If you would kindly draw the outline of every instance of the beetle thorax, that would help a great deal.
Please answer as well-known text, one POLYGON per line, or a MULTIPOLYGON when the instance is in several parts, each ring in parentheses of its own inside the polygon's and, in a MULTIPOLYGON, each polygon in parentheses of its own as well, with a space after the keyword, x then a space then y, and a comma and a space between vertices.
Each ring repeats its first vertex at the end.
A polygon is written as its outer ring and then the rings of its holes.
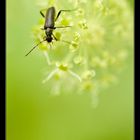
POLYGON ((45 32, 47 36, 51 36, 53 31, 53 29, 49 28, 48 27, 45 31, 45 32))

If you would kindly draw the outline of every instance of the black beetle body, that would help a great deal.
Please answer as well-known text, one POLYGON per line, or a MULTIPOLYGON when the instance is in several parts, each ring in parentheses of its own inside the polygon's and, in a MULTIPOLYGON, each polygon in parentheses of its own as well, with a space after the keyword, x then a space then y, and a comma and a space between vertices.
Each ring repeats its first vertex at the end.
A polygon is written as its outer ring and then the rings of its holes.
MULTIPOLYGON (((55 22, 58 18, 61 13, 62 12, 66 12, 75 11, 73 10, 60 10, 57 15, 55 19, 55 7, 51 6, 53 7, 51 7, 47 9, 46 14, 45 16, 42 11, 46 10, 46 9, 41 10, 40 13, 45 19, 44 28, 42 29, 46 31, 45 32, 46 35, 42 41, 40 42, 28 52, 25 56, 26 56, 33 50, 41 43, 45 41, 48 41, 46 42, 51 43, 54 38, 57 42, 57 38, 54 36, 53 31, 53 30, 57 28, 61 28, 72 27, 70 26, 65 26, 55 27, 55 22)), ((65 41, 63 41, 67 43, 69 42, 65 41)))

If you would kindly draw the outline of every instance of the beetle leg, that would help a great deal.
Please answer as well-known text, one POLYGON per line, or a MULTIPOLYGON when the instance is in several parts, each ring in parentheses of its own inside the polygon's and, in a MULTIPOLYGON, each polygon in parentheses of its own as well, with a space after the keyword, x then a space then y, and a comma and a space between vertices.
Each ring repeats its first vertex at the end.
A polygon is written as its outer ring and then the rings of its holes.
POLYGON ((62 28, 73 27, 71 26, 60 26, 56 27, 53 28, 62 28))
POLYGON ((53 35, 55 34, 52 34, 55 40, 58 41, 58 39, 53 35))
POLYGON ((45 16, 41 10, 40 13, 41 14, 44 19, 45 17, 45 16))
POLYGON ((48 9, 43 9, 41 10, 40 9, 40 14, 43 15, 41 16, 45 18, 45 16, 43 12, 42 11, 46 11, 48 9))
POLYGON ((60 10, 57 15, 55 19, 55 22, 57 20, 61 13, 62 12, 70 12, 76 10, 76 9, 72 10, 60 10))

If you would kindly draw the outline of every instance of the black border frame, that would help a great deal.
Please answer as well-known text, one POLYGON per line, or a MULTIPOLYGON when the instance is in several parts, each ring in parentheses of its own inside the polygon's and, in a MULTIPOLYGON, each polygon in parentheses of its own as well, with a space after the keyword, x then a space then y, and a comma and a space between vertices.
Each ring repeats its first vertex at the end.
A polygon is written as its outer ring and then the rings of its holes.
POLYGON ((139 89, 140 85, 140 57, 139 59, 140 53, 140 13, 139 2, 134 1, 134 15, 135 13, 134 18, 134 42, 135 40, 134 44, 135 48, 134 49, 134 88, 135 86, 134 90, 134 94, 135 92, 134 97, 134 136, 135 140, 137 139, 139 140, 140 138, 139 139, 140 129, 140 107, 139 109, 140 105, 140 90, 139 92, 140 88, 139 89))
MULTIPOLYGON (((0 18, 0 34, 1 32, 0 41, 0 58, 0 78, 1 82, 0 87, 0 115, 1 119, 0 126, 1 130, 0 139, 2 140, 6 138, 6 101, 6 2, 5 0, 1 0, 0 9, 1 9, 0 18)), ((135 95, 134 102, 135 110, 134 114, 135 118, 135 127, 134 131, 135 135, 135 139, 140 139, 138 138, 140 131, 140 108, 139 110, 140 102, 140 92, 137 90, 139 90, 140 82, 140 73, 139 69, 140 65, 139 66, 140 58, 138 58, 140 51, 139 52, 140 44, 139 46, 140 34, 139 36, 140 32, 139 26, 140 26, 139 22, 140 20, 139 15, 140 17, 139 4, 137 0, 137 4, 135 0, 134 4, 135 14, 135 33, 134 37, 135 41, 135 54, 134 52, 135 60, 135 81, 134 86, 135 84, 135 91, 134 89, 135 95), (136 17, 137 15, 137 19, 136 17)))
POLYGON ((6 85, 5 87, 6 79, 6 2, 5 0, 1 0, 0 5, 1 12, 0 13, 1 13, 0 20, 0 34, 1 32, 0 41, 0 81, 1 79, 0 86, 0 115, 1 119, 0 126, 1 130, 0 139, 2 140, 6 138, 5 131, 6 133, 6 125, 5 127, 6 121, 6 91, 5 93, 6 89, 6 85))

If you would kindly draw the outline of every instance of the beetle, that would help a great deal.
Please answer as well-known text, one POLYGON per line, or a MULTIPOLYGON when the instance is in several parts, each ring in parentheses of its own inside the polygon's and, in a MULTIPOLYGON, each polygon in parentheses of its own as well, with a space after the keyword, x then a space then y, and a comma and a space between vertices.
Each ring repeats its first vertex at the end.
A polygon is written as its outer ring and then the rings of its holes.
MULTIPOLYGON (((40 10, 40 14, 41 14, 44 19, 45 17, 45 20, 44 27, 40 29, 45 30, 45 33, 46 35, 42 41, 40 42, 29 51, 25 56, 26 56, 30 53, 40 44, 45 41, 48 41, 46 42, 50 43, 53 41, 51 40, 56 40, 57 42, 57 38, 54 36, 53 31, 57 28, 61 28, 72 27, 70 26, 61 26, 57 27, 56 28, 55 23, 59 17, 62 11, 63 12, 68 12, 76 10, 77 9, 69 10, 60 10, 55 18, 55 12, 56 14, 55 9, 55 7, 53 6, 47 9, 48 10, 44 9, 40 10), (46 10, 46 15, 43 14, 43 11, 46 10)), ((68 41, 64 41, 64 42, 69 43, 68 41)))

